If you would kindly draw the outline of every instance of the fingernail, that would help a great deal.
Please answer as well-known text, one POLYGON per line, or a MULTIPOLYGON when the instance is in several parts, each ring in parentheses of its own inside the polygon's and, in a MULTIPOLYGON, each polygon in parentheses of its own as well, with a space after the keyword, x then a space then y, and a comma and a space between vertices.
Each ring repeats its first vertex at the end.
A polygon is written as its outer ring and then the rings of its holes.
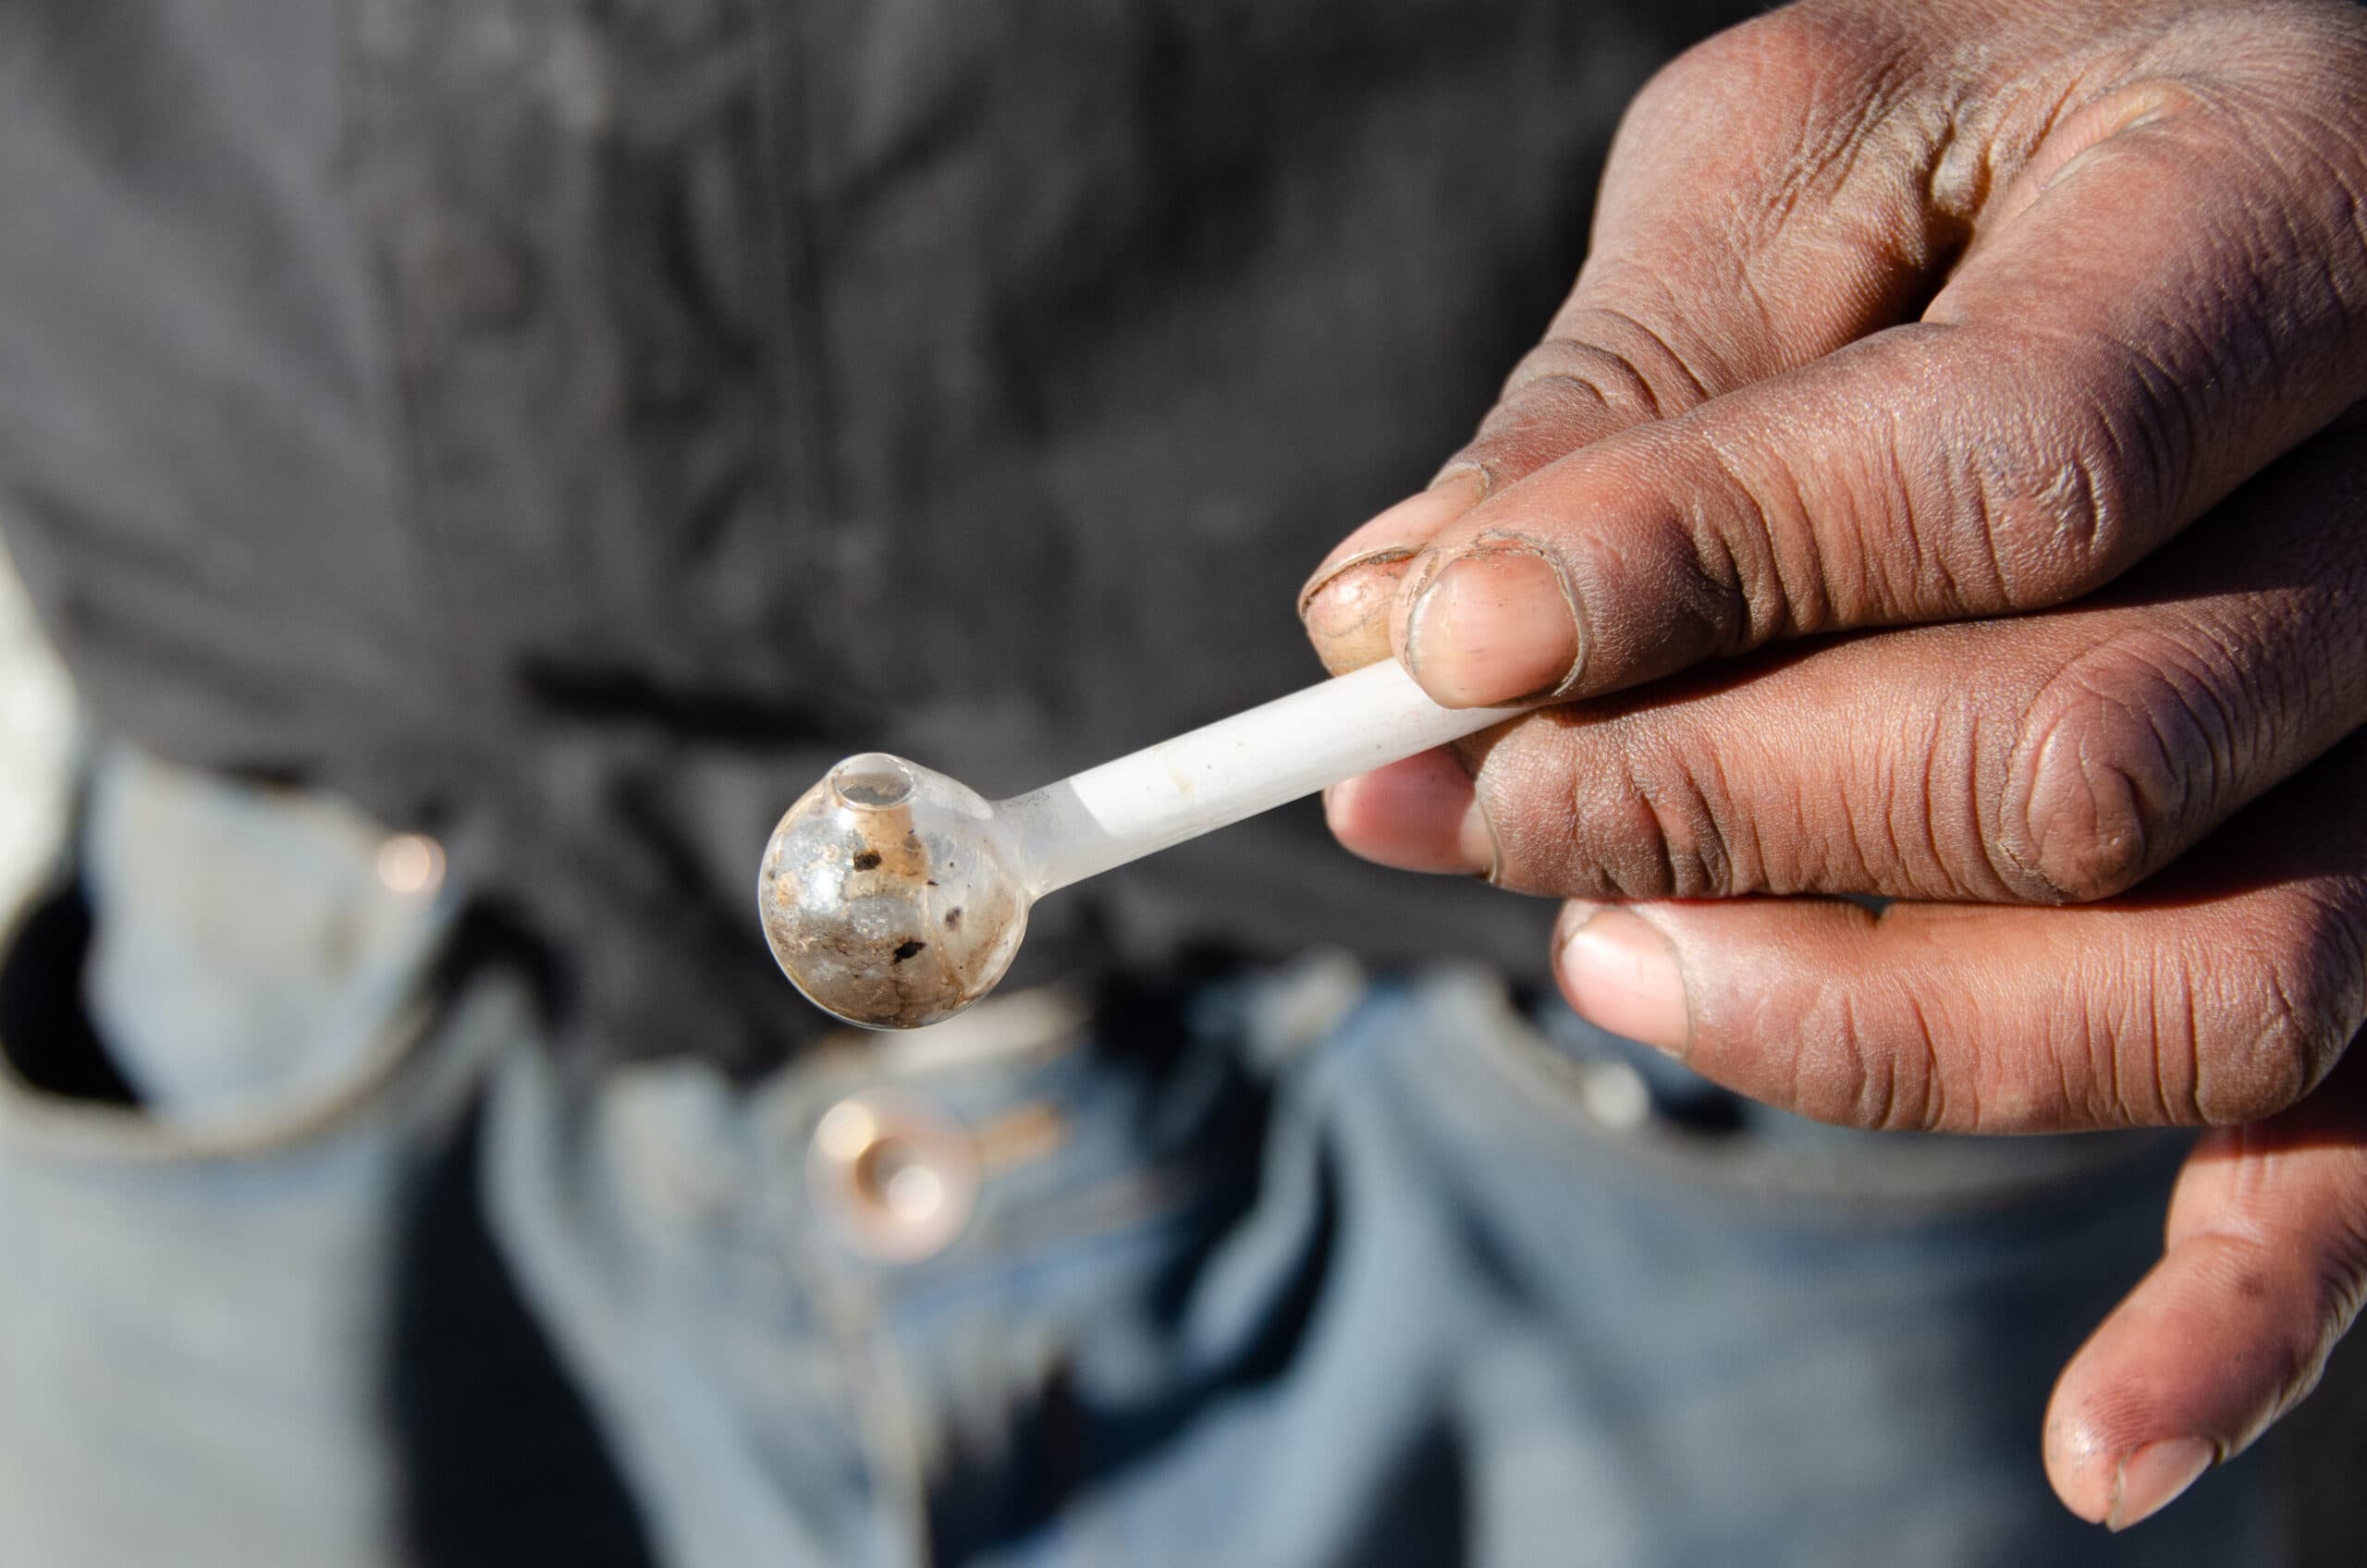
POLYGON ((1574 905, 1564 913, 1559 962, 1563 990, 1576 1012, 1603 1029, 1682 1058, 1689 1042, 1690 1019, 1677 957, 1667 938, 1642 918, 1622 908, 1574 905))
POLYGON ((2122 1461, 2116 1482, 2113 1505, 2104 1523, 2108 1530, 2118 1533, 2153 1515, 2186 1492, 2216 1461, 2216 1448, 2201 1438, 2188 1437, 2154 1441, 2133 1452, 2122 1461))
POLYGON ((1432 698, 1449 706, 1473 706, 1511 701, 1548 692, 1566 683, 1577 662, 1581 642, 1575 608, 1563 579, 1552 561, 1530 547, 1483 544, 1446 561, 1419 592, 1407 617, 1407 666, 1432 698))
POLYGON ((1395 869, 1441 874, 1492 876, 1497 859, 1495 839, 1471 778, 1451 755, 1429 752, 1335 785, 1324 796, 1327 821, 1343 844, 1360 857, 1395 869))
POLYGON ((1298 613, 1310 634, 1322 645, 1370 643, 1377 631, 1377 654, 1388 655, 1388 620, 1400 583, 1416 551, 1404 545, 1364 553, 1343 561, 1303 595, 1298 613))
MULTIPOLYGON (((1428 545, 1439 531, 1474 507, 1485 493, 1485 478, 1475 471, 1463 470, 1440 476, 1429 488, 1390 507, 1357 528, 1332 551, 1302 587, 1299 597, 1300 615, 1312 628, 1318 599, 1330 596, 1326 591, 1355 578, 1373 575, 1367 569, 1405 563, 1428 545)), ((1392 582, 1403 571, 1387 574, 1392 582)))

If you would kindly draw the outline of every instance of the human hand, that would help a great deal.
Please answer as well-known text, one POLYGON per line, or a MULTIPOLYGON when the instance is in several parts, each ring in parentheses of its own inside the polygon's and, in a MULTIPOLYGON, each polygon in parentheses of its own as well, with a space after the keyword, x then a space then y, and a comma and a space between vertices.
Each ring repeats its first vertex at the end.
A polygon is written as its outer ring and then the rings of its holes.
POLYGON ((1743 1092, 1831 1121, 1997 1133, 2156 1124, 2208 1125, 2173 1198, 2165 1257, 2066 1369, 2045 1427, 2049 1476, 2076 1513, 2120 1527, 2152 1513, 2301 1397, 2367 1293, 2367 1065, 2336 1066, 2367 1015, 2367 440, 2353 409, 2367 393, 2367 16, 2349 5, 1809 1, 1711 40, 1655 79, 1623 124, 1577 288, 1479 431, 1429 490, 1358 529, 1314 576, 1303 610, 1335 671, 1394 653, 1441 703, 1581 698, 1331 791, 1334 831, 1369 859, 1567 897, 1557 966, 1575 1007, 1743 1092), (1737 899, 1749 894, 1877 894, 1907 900, 1875 915, 1846 902, 1737 899))

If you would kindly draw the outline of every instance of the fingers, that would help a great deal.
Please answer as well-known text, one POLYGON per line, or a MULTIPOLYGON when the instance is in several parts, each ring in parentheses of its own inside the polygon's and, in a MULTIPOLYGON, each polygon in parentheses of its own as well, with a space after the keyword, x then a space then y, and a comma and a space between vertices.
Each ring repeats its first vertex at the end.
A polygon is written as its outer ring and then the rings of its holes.
POLYGON ((1612 906, 1573 904, 1564 915, 1556 965, 1564 994, 1591 1022, 1676 1054, 1696 1071, 1742 1094, 1824 1121, 1866 1127, 1996 1133, 2249 1121, 2286 1109, 2316 1084, 2367 1018, 2367 830, 2357 803, 2367 797, 2367 734, 2360 734, 2260 803, 2137 897, 2057 910, 1896 903, 1877 915, 1851 903, 1768 900, 1612 906))
POLYGON ((1767 18, 1714 38, 1662 70, 1630 106, 1610 154, 1585 268, 1539 344, 1516 365, 1473 440, 1446 461, 1430 489, 1367 522, 1333 550, 1302 591, 1301 614, 1327 666, 1336 674, 1390 655, 1390 612, 1410 560, 1465 512, 1575 449, 1816 359, 1869 332, 1910 318, 1962 230, 1960 220, 1932 206, 1921 178, 1922 154, 1845 160, 1842 132, 1860 103, 1895 75, 1909 41, 1767 18))
POLYGON ((1434 698, 1454 706, 1614 691, 1701 660, 1808 632, 2023 611, 2092 592, 2367 392, 2367 20, 2310 10, 2307 48, 2226 56, 2192 81, 2144 79, 2084 98, 2057 138, 2041 144, 1922 319, 1594 443, 1493 494, 1437 534, 1405 569, 1392 617, 1392 646, 1434 698))
POLYGON ((1407 758, 1333 787, 1324 794, 1325 810, 1334 834, 1352 850, 1371 839, 1386 844, 1385 855, 1359 850, 1366 857, 1402 870, 1474 876, 1491 875, 1499 860, 1488 817, 1477 800, 1472 778, 1453 751, 1441 747, 1407 758))
POLYGON ((2367 1292, 2367 1054, 2353 1048, 2330 1080, 2303 1104, 2257 1125, 2214 1132, 2195 1148, 2173 1196, 2164 1257, 2079 1351, 2058 1381, 2046 1421, 2044 1452, 2050 1478, 2067 1507, 2091 1521, 2124 1529, 2165 1507, 2207 1467, 2238 1454, 2309 1391, 2367 1292))
POLYGON ((1494 494, 1588 442, 1808 362, 1873 329, 1912 318, 1932 274, 1961 239, 1961 223, 1932 203, 1920 170, 1925 143, 1920 129, 1902 122, 1879 133, 1897 156, 1843 158, 1847 129, 1865 104, 1880 102, 1915 43, 1862 26, 1831 27, 1811 17, 1766 18, 1711 39, 1662 70, 1629 106, 1606 166, 1588 261, 1576 289, 1540 344, 1516 368, 1474 440, 1444 466, 1480 471, 1494 494))
POLYGON ((1408 565, 1437 534, 1478 503, 1487 489, 1485 474, 1467 468, 1443 471, 1427 490, 1395 504, 1353 532, 1330 554, 1300 591, 1299 615, 1327 670, 1338 676, 1391 655, 1390 625, 1397 594, 1408 565))
POLYGON ((1394 867, 1487 875, 1511 889, 1592 899, 1699 898, 1759 892, 1869 892, 1901 898, 2056 902, 2108 897, 2152 875, 2367 719, 2367 438, 2345 433, 2315 440, 2105 598, 2032 617, 1891 632, 1718 667, 1622 698, 1545 709, 1465 746, 1471 768, 1418 764, 1337 787, 1327 800, 1334 831, 1352 851, 1394 867))

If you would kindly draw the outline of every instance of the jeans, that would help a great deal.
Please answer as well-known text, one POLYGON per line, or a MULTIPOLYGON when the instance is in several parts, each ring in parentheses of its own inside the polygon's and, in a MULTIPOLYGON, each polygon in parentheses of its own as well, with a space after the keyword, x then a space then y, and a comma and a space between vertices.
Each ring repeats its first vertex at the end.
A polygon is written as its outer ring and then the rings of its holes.
POLYGON ((595 1071, 549 1047, 526 986, 497 963, 449 979, 459 892, 384 879, 376 831, 317 802, 225 786, 119 753, 102 772, 79 855, 81 944, 59 940, 61 906, 23 924, 0 1018, 12 1071, 0 1094, 0 1562, 81 1565, 552 1562, 668 1564, 2265 1564, 2276 1562, 2255 1464, 2227 1466, 2158 1521, 2115 1538, 2061 1511, 2038 1467, 2039 1420, 2054 1370, 2152 1258, 2180 1139, 2146 1134, 1992 1142, 1843 1133, 1746 1105, 1480 973, 1369 975, 1338 953, 1088 998, 1028 991, 914 1035, 840 1037, 751 1084, 688 1059, 595 1071), (114 1092, 57 1067, 79 1014, 117 1068, 114 1092), (450 1234, 479 1222, 483 1268, 452 1289, 450 1234))

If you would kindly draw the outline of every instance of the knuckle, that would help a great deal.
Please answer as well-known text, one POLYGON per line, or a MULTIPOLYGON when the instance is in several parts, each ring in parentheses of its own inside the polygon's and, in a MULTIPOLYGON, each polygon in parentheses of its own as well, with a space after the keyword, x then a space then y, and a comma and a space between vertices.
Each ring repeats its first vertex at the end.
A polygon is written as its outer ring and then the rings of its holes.
POLYGON ((1802 1020, 1802 1037, 1829 1042, 1831 1069, 1814 1076, 1796 1079, 1787 1105, 1813 1120, 1877 1132, 1928 1132, 1945 1124, 1950 1117, 1940 1032, 1932 1015, 1912 998, 1870 998, 1846 984, 1822 986, 1802 1020))
POLYGON ((1679 341, 1682 323, 1647 319, 1674 312, 1677 302, 1662 299, 1657 281, 1639 287, 1629 274, 1612 263, 1597 263, 1576 298, 1558 316, 1550 334, 1516 363, 1502 389, 1506 401, 1531 396, 1550 408, 1557 403, 1578 420, 1615 422, 1614 428, 1666 417, 1704 399, 1716 375, 1679 341), (1637 302, 1639 296, 1652 302, 1649 310, 1637 302))
POLYGON ((1537 346, 1522 358, 1505 383, 1497 404, 1456 461, 1480 469, 1491 492, 1539 470, 1575 450, 1629 427, 1662 417, 1663 404, 1651 378, 1631 359, 1601 344, 1556 336, 1537 346))
POLYGON ((1845 89, 1882 67, 1897 54, 1897 42, 1869 24, 1862 7, 1846 16, 1830 14, 1832 6, 1796 5, 1771 11, 1712 35, 1668 62, 1638 93, 1630 116, 1642 126, 1674 125, 1699 135, 1703 124, 1731 124, 1738 113, 1761 122, 1771 114, 1793 116, 1798 104, 1850 96, 1845 89), (1700 116, 1707 110, 1727 111, 1719 120, 1705 122, 1700 116))
POLYGON ((2125 553, 2128 523, 2118 437, 2092 398, 2067 398, 2063 417, 2027 423, 2009 438, 1993 438, 1977 445, 1973 506, 1967 522, 1989 555, 1998 607, 2019 610, 2043 606, 2108 578, 2125 553))
POLYGON ((1637 90, 1621 116, 1617 133, 1618 145, 1662 144, 1671 134, 1690 139, 1704 114, 1713 111, 1733 95, 1738 28, 1716 33, 1667 60, 1637 90))
POLYGON ((1683 745, 1641 736, 1619 720, 1583 722, 1557 714, 1534 726, 1545 745, 1519 733, 1496 745, 1482 771, 1501 849, 1499 885, 1568 897, 1625 900, 1721 897, 1738 891, 1750 874, 1749 862, 1739 866, 1730 824, 1735 804, 1717 767, 1683 745))
POLYGON ((2324 1033, 2321 1010, 2274 981, 2259 985, 2248 1005, 2248 1026, 2220 1046, 2195 1073, 2194 1120, 2212 1125, 2245 1123, 2274 1114, 2298 1102, 2317 1079, 2324 1033))
POLYGON ((2037 901, 2088 901, 2120 893, 2159 866, 2222 794, 2234 767, 2235 727, 2224 704, 2210 699, 2208 684, 2173 680, 2153 657, 2124 646, 2076 661, 2054 677, 2028 709, 2007 762, 1995 868, 2010 888, 2037 901))
POLYGON ((2037 395, 2017 390, 2007 409, 1972 404, 1961 427, 1948 431, 1949 444, 1963 454, 1946 555, 1979 590, 1967 595, 1971 608, 2023 610, 2056 603, 2108 582, 2156 543, 2175 520, 2179 493, 2194 469, 2201 418, 2188 376, 2147 349, 2091 335, 2025 329, 1982 337, 1968 356, 1983 385, 2027 388, 2035 364, 2043 367, 2045 385, 2037 395))
POLYGON ((1800 489, 1780 462, 1746 462, 1699 429, 1688 430, 1672 457, 1687 473, 1684 498, 1661 521, 1667 564, 1662 574, 1666 605, 1699 630, 1702 654, 1732 656, 1761 646, 1779 638, 1826 631, 1834 622, 1834 600, 1825 579, 1825 557, 1793 500, 1800 489))
MULTIPOLYGON (((1674 334, 1622 309, 1600 302, 1572 305, 1557 321, 1550 336, 1522 357, 1501 388, 1498 402, 1457 461, 1480 468, 1493 489, 1524 476, 1583 447, 1637 425, 1662 420, 1698 405, 1731 377, 1699 352, 1679 348, 1674 334)), ((1625 293, 1624 283, 1588 286, 1588 292, 1625 293)))
POLYGON ((1706 898, 1727 896, 1737 891, 1735 861, 1725 818, 1732 806, 1731 795, 1715 778, 1715 761, 1671 745, 1647 750, 1632 771, 1635 789, 1652 826, 1649 840, 1656 853, 1655 878, 1662 887, 1657 897, 1706 898))
POLYGON ((1634 423, 1661 416, 1662 409, 1651 382, 1635 360, 1596 339, 1560 329, 1523 356, 1507 378, 1502 393, 1507 409, 1525 406, 1543 416, 1561 412, 1572 424, 1612 417, 1634 423))
POLYGON ((1936 706, 1926 720, 1902 730, 1877 756, 1874 776, 1883 786, 1881 797, 1859 810, 1856 790, 1840 803, 1850 815, 1852 863, 1870 885, 1897 896, 1990 901, 2028 898, 2027 876, 2000 874, 1980 794, 1983 751, 1995 745, 1998 729, 1981 696, 1967 691, 1936 706))
POLYGON ((2264 948, 2234 968, 2240 974, 2216 1010, 2225 1019, 2222 1039, 2199 1043, 2193 1107, 2200 1120, 2212 1125, 2249 1122, 2287 1109, 2310 1093, 2330 1072, 2360 1028, 2362 1001, 2362 936, 2356 913, 2330 900, 2312 898, 2282 920, 2263 921, 2264 948))
POLYGON ((1685 660, 1748 653, 1780 637, 1828 630, 1833 602, 1822 580, 1822 552, 1793 502, 1797 493, 1778 465, 1760 461, 1764 452, 1738 455, 1712 432, 1685 421, 1664 425, 1656 461, 1666 473, 1682 473, 1644 506, 1612 496, 1611 507, 1621 507, 1619 524, 1600 545, 1606 558, 1647 565, 1655 599, 1667 619, 1686 627, 1685 660))
MULTIPOLYGON (((1646 83, 1623 120, 1602 191, 1607 209, 1641 211, 1665 200, 1666 190, 1689 189, 1714 203, 1716 224, 1735 251, 1745 254, 1774 246, 1786 232, 1827 232, 1835 209, 1883 213, 1876 225, 1887 232, 1912 197, 1942 118, 1936 97, 1921 91, 1930 43, 1906 18, 1856 2, 1841 5, 1791 4, 1717 33, 1675 58, 1646 83)), ((1756 294, 1751 265, 1734 272, 1735 285, 1756 294)), ((1758 300, 1764 312, 1779 295, 1758 300)))

